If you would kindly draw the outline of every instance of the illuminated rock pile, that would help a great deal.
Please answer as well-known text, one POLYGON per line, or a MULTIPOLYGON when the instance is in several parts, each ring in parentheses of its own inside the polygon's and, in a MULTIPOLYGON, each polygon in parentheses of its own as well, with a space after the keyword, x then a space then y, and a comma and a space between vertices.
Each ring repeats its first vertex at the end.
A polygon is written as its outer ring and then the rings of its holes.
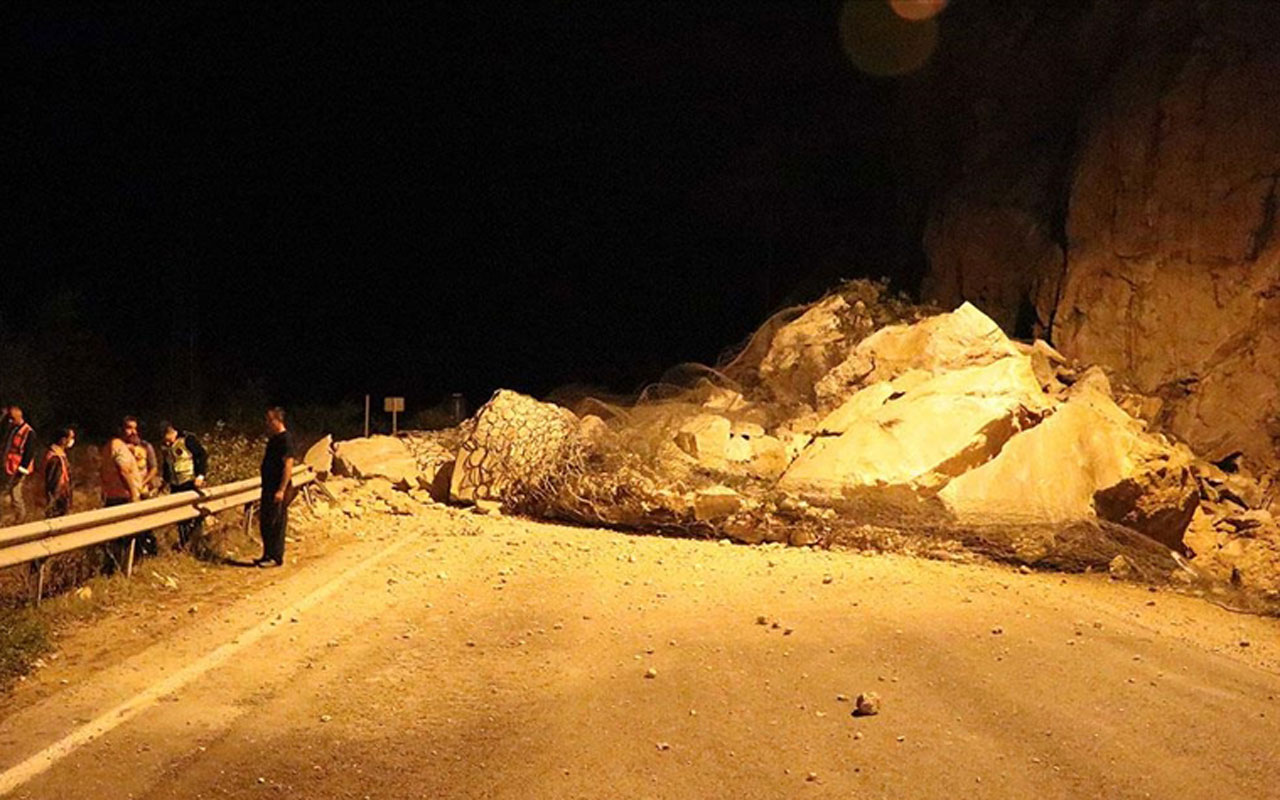
POLYGON ((724 370, 687 369, 625 408, 588 400, 571 410, 503 390, 457 431, 338 443, 335 468, 341 475, 374 476, 460 504, 497 501, 510 511, 597 524, 730 536, 741 541, 807 544, 898 532, 969 546, 1026 563, 1103 567, 1121 553, 1130 561, 1174 569, 1170 550, 1194 555, 1212 576, 1274 589, 1280 553, 1267 487, 1232 463, 1225 469, 1205 462, 1125 409, 1142 410, 1099 369, 1075 366, 1044 342, 1016 343, 971 304, 940 314, 888 297, 880 285, 856 281, 818 302, 773 319, 724 370))

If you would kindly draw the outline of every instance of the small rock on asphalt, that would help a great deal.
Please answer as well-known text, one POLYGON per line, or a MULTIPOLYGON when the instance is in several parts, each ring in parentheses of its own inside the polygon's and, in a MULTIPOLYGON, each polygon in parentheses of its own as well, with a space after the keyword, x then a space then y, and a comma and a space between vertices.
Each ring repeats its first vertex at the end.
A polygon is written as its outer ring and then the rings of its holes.
POLYGON ((855 707, 853 713, 854 716, 871 716, 879 714, 881 709, 881 699, 877 693, 873 692, 866 692, 858 695, 855 702, 855 707))

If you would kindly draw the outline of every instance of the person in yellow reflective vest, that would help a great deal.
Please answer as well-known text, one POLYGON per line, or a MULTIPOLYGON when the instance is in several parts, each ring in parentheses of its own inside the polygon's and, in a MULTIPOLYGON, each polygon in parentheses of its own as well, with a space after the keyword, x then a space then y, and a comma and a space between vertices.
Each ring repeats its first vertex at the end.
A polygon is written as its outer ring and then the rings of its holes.
MULTIPOLYGON (((172 423, 162 422, 163 479, 171 493, 198 490, 204 486, 208 463, 207 452, 194 435, 176 428, 172 423)), ((199 517, 178 524, 179 540, 175 549, 184 550, 202 534, 203 519, 199 517)))

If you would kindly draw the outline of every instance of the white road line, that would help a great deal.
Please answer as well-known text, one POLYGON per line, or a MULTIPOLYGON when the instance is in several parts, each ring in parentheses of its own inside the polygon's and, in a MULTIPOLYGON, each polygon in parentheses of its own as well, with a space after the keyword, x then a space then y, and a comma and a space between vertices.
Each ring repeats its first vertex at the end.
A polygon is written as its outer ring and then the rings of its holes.
POLYGON ((172 693, 228 660, 232 655, 259 640, 273 629, 278 618, 304 611, 326 598, 344 584, 357 577, 419 538, 420 534, 413 534, 399 541, 313 591, 301 600, 245 631, 201 658, 73 731, 62 739, 0 774, 0 796, 8 794, 23 784, 51 768, 54 764, 80 747, 106 734, 145 711, 162 697, 172 693))

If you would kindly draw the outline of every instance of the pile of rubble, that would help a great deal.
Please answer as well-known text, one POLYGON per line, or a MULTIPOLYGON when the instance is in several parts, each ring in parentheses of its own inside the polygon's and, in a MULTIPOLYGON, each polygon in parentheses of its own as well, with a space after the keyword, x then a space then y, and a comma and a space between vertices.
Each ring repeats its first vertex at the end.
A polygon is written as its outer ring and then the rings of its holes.
POLYGON ((1254 477, 1236 459, 1232 459, 1221 466, 1202 462, 1194 466, 1200 490, 1200 500, 1183 540, 1195 565, 1217 579, 1271 593, 1280 593, 1280 528, 1274 515, 1280 514, 1280 504, 1277 500, 1275 476, 1254 477))
POLYGON ((837 539, 848 530, 917 531, 948 540, 985 543, 989 551, 1023 562, 1100 566, 1142 552, 1188 556, 1204 575, 1267 590, 1280 589, 1280 533, 1274 520, 1272 482, 1249 474, 1241 462, 1209 464, 1142 420, 1145 398, 1113 387, 1102 370, 1073 365, 1046 343, 1011 341, 992 320, 968 303, 946 314, 892 300, 876 284, 855 283, 820 301, 767 324, 724 370, 703 372, 691 385, 651 396, 628 408, 595 404, 571 410, 501 390, 465 425, 454 431, 343 441, 332 448, 333 472, 361 479, 379 478, 405 492, 421 492, 436 502, 494 504, 534 515, 637 528, 676 528, 754 542, 812 543, 837 539))

